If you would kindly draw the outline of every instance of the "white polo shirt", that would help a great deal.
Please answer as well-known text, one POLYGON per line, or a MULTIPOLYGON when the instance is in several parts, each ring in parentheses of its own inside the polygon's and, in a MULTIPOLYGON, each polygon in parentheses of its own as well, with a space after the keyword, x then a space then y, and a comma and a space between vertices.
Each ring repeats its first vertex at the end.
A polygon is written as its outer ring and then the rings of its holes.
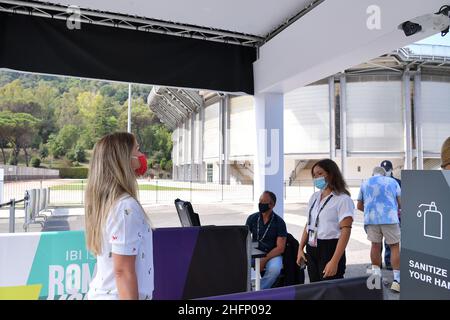
POLYGON ((317 238, 321 240, 330 239, 338 239, 341 233, 339 224, 346 217, 353 217, 355 208, 353 201, 347 194, 342 194, 338 195, 333 192, 328 196, 324 198, 320 202, 321 190, 312 195, 309 201, 307 211, 309 218, 309 212, 313 203, 314 205, 311 211, 311 215, 310 228, 313 229, 315 225, 317 216, 320 209, 331 195, 333 196, 324 207, 319 216, 318 233, 317 238))
POLYGON ((144 300, 152 299, 154 284, 153 255, 152 230, 145 217, 145 213, 137 201, 129 195, 124 195, 117 200, 116 204, 109 213, 103 235, 102 254, 97 257, 97 264, 96 273, 90 285, 88 296, 88 300, 114 300, 119 299, 115 278, 112 253, 122 255, 136 255, 136 260, 135 265, 138 285, 139 299, 144 300))

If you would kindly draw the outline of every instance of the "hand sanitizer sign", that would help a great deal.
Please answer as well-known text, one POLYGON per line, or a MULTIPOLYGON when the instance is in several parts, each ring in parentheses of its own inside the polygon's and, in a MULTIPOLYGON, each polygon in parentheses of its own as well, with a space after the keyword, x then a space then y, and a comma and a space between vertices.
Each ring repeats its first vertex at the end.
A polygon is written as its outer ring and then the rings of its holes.
POLYGON ((419 205, 419 210, 416 215, 420 218, 423 218, 423 233, 424 237, 434 238, 442 240, 443 234, 443 216, 441 212, 437 210, 437 206, 436 206, 435 202, 431 202, 431 204, 421 204, 419 205), (426 207, 427 209, 423 214, 420 210, 421 207, 426 207))
POLYGON ((450 299, 450 239, 449 235, 450 225, 450 170, 404 170, 401 175, 402 179, 401 202, 402 207, 400 264, 401 274, 401 299, 450 299))

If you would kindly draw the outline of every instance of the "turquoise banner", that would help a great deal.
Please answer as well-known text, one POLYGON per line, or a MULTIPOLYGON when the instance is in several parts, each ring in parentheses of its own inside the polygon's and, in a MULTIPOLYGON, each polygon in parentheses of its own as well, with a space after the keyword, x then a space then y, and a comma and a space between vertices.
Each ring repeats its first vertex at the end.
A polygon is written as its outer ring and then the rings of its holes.
POLYGON ((96 263, 96 259, 86 250, 85 235, 83 231, 68 231, 64 232, 48 232, 42 233, 27 282, 27 285, 42 285, 39 295, 39 299, 78 300, 85 299, 89 288, 89 284, 94 274, 96 263))

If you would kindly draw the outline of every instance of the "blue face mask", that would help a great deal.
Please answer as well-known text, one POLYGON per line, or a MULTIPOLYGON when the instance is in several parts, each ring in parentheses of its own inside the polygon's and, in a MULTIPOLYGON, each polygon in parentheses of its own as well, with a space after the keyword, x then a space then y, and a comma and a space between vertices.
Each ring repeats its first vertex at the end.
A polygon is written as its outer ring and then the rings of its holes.
POLYGON ((325 177, 314 178, 314 183, 315 187, 321 190, 323 190, 327 187, 328 183, 326 182, 325 177))

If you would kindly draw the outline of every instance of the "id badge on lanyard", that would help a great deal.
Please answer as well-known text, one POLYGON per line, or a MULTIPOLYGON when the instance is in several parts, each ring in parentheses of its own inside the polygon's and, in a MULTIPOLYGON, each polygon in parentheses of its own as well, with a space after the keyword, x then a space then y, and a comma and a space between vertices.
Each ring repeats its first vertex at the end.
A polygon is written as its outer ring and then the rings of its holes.
POLYGON ((313 229, 309 229, 308 232, 308 242, 309 246, 313 247, 317 247, 317 237, 318 231, 317 233, 317 228, 313 229))
POLYGON ((318 230, 319 216, 321 212, 324 208, 328 202, 333 196, 333 194, 331 194, 327 199, 321 208, 320 208, 316 218, 316 222, 314 226, 311 226, 311 213, 314 206, 317 200, 317 198, 314 202, 310 209, 309 215, 308 234, 308 245, 312 247, 317 247, 318 230))

